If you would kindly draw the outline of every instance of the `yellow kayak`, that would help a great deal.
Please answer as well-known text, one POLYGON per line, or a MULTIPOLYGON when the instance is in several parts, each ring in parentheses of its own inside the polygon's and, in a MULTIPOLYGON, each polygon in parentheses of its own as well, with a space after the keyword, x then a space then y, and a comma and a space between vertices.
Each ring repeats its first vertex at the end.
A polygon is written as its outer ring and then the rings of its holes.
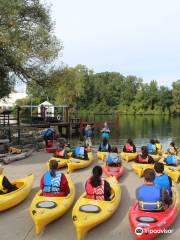
POLYGON ((98 151, 97 153, 97 157, 99 160, 103 160, 104 161, 107 157, 109 153, 110 152, 104 152, 98 151))
POLYGON ((56 160, 58 163, 58 169, 65 167, 67 167, 67 165, 71 158, 67 159, 53 157, 49 159, 47 164, 49 169, 49 162, 52 160, 56 160))
POLYGON ((85 168, 92 164, 92 163, 94 159, 92 152, 89 152, 88 155, 88 160, 83 160, 72 158, 71 159, 68 163, 67 166, 68 164, 68 172, 71 172, 78 169, 85 168))
POLYGON ((73 203, 75 198, 75 187, 73 183, 69 174, 67 174, 66 177, 68 181, 70 190, 70 193, 65 197, 53 197, 41 196, 41 191, 38 192, 33 199, 29 209, 30 214, 34 222, 35 226, 36 234, 40 234, 44 227, 56 219, 59 218, 66 213, 73 203))
POLYGON ((180 166, 169 166, 165 165, 164 168, 164 172, 166 172, 175 182, 179 182, 178 181, 180 178, 180 166))
POLYGON ((112 200, 108 201, 99 200, 87 199, 85 193, 80 196, 74 207, 72 212, 72 216, 73 222, 76 228, 77 236, 77 240, 83 240, 85 236, 88 231, 106 220, 112 216, 113 214, 117 209, 119 205, 121 197, 121 190, 119 185, 118 182, 115 177, 110 177, 106 179, 109 182, 112 189, 112 200))
POLYGON ((154 166, 153 164, 147 164, 135 163, 135 161, 132 165, 132 168, 139 177, 142 177, 144 173, 144 171, 148 168, 152 168, 153 170, 154 166))
POLYGON ((133 153, 121 152, 120 155, 122 159, 128 162, 136 159, 138 155, 138 153, 133 153))
POLYGON ((18 179, 11 182, 14 184, 18 187, 18 189, 12 192, 6 194, 0 195, 0 212, 15 206, 17 205, 27 198, 31 191, 34 179, 34 176, 32 175, 30 175, 22 179, 18 179))
POLYGON ((159 161, 161 159, 161 155, 157 154, 150 154, 150 155, 153 159, 155 161, 159 161))

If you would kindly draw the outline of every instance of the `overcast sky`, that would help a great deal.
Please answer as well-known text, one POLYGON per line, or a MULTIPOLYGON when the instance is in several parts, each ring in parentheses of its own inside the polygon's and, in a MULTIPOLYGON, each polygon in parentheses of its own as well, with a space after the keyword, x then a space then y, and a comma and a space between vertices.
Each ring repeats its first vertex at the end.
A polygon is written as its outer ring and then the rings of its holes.
POLYGON ((104 71, 117 71, 125 75, 136 75, 143 78, 146 83, 153 79, 157 80, 159 84, 170 86, 172 82, 180 78, 180 0, 85 0, 48 0, 52 5, 51 11, 53 19, 56 23, 55 30, 56 35, 63 41, 64 48, 62 58, 58 61, 62 61, 71 66, 78 64, 83 64, 97 72, 104 71))

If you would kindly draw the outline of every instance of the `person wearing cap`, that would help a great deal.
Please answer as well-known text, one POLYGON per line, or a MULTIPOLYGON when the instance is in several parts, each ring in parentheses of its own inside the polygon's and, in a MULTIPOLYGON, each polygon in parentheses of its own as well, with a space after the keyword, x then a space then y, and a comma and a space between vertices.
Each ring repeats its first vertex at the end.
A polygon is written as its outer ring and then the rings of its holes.
POLYGON ((3 174, 3 171, 4 169, 2 165, 0 165, 0 195, 4 194, 9 193, 18 189, 15 185, 11 184, 7 177, 3 174))

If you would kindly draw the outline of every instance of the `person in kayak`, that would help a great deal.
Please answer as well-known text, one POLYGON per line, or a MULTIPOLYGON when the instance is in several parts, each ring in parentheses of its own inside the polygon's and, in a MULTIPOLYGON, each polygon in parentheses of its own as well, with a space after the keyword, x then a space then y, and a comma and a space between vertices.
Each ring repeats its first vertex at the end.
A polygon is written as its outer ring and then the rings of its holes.
POLYGON ((157 153, 162 153, 162 145, 159 140, 155 140, 155 146, 157 150, 157 153))
POLYGON ((110 152, 111 151, 111 147, 109 143, 107 138, 103 138, 102 144, 101 142, 99 146, 99 151, 102 152, 110 152))
POLYGON ((144 184, 139 187, 136 191, 136 198, 138 202, 140 211, 141 210, 145 210, 149 211, 158 210, 165 210, 172 202, 172 200, 167 190, 163 188, 162 188, 154 183, 155 177, 155 173, 153 169, 146 169, 144 172, 144 184))
POLYGON ((107 124, 107 121, 106 123, 105 121, 104 126, 101 130, 101 135, 102 139, 107 138, 108 139, 110 134, 110 130, 107 124))
POLYGON ((149 144, 147 146, 149 155, 150 154, 157 154, 157 149, 156 148, 155 141, 152 139, 151 139, 149 144))
POLYGON ((166 165, 173 166, 178 166, 180 164, 178 160, 176 155, 172 154, 168 155, 167 157, 165 157, 164 161, 166 165))
POLYGON ((154 161, 152 157, 148 154, 148 150, 146 146, 142 146, 141 149, 141 154, 138 154, 137 159, 136 157, 135 162, 143 164, 145 164, 150 163, 148 164, 154 163, 154 161))
POLYGON ((51 160, 49 164, 49 170, 45 172, 40 181, 40 187, 42 191, 42 196, 56 197, 60 197, 67 196, 70 191, 68 182, 65 175, 58 170, 58 162, 55 160, 51 160))
POLYGON ((77 146, 74 150, 72 154, 72 157, 75 158, 82 160, 88 160, 88 153, 87 149, 84 144, 80 142, 79 145, 80 146, 77 146))
POLYGON ((55 132, 54 129, 49 126, 49 128, 45 131, 42 133, 44 138, 45 144, 46 142, 46 147, 50 147, 50 144, 47 143, 50 141, 53 143, 54 136, 55 132))
POLYGON ((4 168, 2 167, 4 166, 0 165, 0 195, 4 194, 9 193, 18 189, 15 185, 13 185, 3 173, 4 168))
POLYGON ((111 188, 109 183, 103 178, 102 177, 102 167, 100 166, 95 166, 92 171, 92 175, 86 182, 85 187, 87 195, 87 198, 92 199, 99 200, 103 200, 107 201, 110 200, 111 192, 111 188))
POLYGON ((136 146, 134 144, 132 139, 128 139, 126 143, 123 148, 123 152, 133 153, 134 152, 135 154, 136 150, 136 146))
POLYGON ((106 159, 106 164, 109 166, 114 166, 112 167, 121 166, 121 161, 120 157, 118 153, 118 148, 115 146, 113 146, 110 153, 108 155, 106 159))
POLYGON ((171 142, 167 151, 169 151, 167 152, 173 155, 177 155, 178 152, 176 146, 175 148, 175 143, 173 142, 171 142))
POLYGON ((172 198, 172 191, 171 189, 172 185, 172 181, 170 177, 165 173, 164 172, 164 164, 160 162, 156 162, 154 165, 154 169, 156 174, 155 178, 154 183, 158 185, 162 188, 165 188, 169 193, 172 198))
POLYGON ((60 158, 67 159, 68 157, 65 144, 63 143, 65 142, 60 142, 58 149, 55 151, 54 156, 60 158))

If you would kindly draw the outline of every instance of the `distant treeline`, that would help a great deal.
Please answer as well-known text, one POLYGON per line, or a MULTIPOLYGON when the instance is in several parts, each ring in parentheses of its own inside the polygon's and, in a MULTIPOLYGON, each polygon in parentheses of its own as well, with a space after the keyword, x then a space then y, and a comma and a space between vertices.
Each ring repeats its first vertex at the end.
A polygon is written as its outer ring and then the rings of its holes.
POLYGON ((126 77, 117 72, 108 72, 94 73, 93 71, 82 65, 78 65, 74 68, 66 66, 60 68, 49 72, 42 86, 36 84, 36 81, 31 81, 27 86, 28 93, 31 98, 17 101, 18 105, 25 104, 30 104, 31 101, 34 104, 38 104, 44 100, 48 100, 56 105, 64 103, 73 105, 73 111, 76 111, 84 113, 105 112, 117 112, 123 114, 180 114, 180 80, 174 81, 171 88, 163 86, 158 86, 157 82, 153 79, 149 84, 145 83, 144 84, 142 79, 131 75, 126 77))

